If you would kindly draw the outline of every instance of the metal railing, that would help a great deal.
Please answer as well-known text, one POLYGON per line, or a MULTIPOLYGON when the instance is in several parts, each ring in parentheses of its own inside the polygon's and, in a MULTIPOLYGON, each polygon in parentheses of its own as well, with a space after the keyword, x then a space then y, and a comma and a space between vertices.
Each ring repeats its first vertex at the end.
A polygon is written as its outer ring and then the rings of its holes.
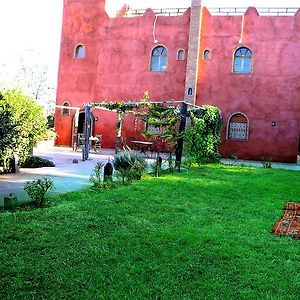
MULTIPOLYGON (((294 16, 298 9, 297 7, 278 8, 274 7, 275 8, 267 7, 258 7, 257 10, 260 16, 294 16)), ((211 15, 222 16, 226 16, 243 15, 249 7, 236 7, 232 8, 228 7, 222 7, 220 8, 208 8, 211 14, 211 15)), ((161 9, 152 9, 156 16, 176 16, 183 15, 188 8, 163 8, 161 9)), ((123 13, 117 12, 113 12, 115 13, 111 14, 115 16, 120 15, 125 18, 142 16, 145 13, 146 9, 131 9, 123 13)))
MULTIPOLYGON (((152 9, 156 16, 176 16, 183 15, 187 9, 188 8, 163 8, 161 9, 152 9)), ((134 17, 141 16, 145 13, 146 9, 135 9, 131 10, 131 9, 123 13, 121 12, 122 17, 134 17)), ((117 15, 121 13, 119 12, 114 12, 113 15, 117 15)))
MULTIPOLYGON (((293 16, 296 12, 299 9, 295 7, 285 8, 281 8, 260 7, 256 8, 260 16, 293 16)), ((220 15, 224 16, 239 15, 243 15, 249 7, 241 7, 239 8, 208 8, 208 9, 212 15, 220 15)))

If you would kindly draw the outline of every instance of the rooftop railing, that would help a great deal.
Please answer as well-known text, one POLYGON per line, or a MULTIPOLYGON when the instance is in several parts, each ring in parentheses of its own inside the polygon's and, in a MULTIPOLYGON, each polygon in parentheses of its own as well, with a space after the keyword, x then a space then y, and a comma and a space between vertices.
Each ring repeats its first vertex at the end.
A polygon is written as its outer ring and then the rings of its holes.
MULTIPOLYGON (((294 7, 282 8, 258 7, 260 8, 256 8, 260 16, 293 16, 297 12, 298 8, 294 7)), ((227 16, 242 15, 247 11, 248 7, 229 8, 223 7, 221 8, 208 8, 212 15, 227 16)), ((187 8, 163 8, 161 9, 152 9, 156 16, 178 16, 184 14, 187 8)), ((145 13, 146 9, 131 9, 123 13, 121 17, 126 17, 125 18, 141 16, 145 13)), ((115 16, 121 13, 120 12, 116 12, 112 14, 115 16)))
MULTIPOLYGON (((288 8, 275 8, 264 7, 260 7, 256 8, 260 16, 293 16, 296 12, 299 9, 294 7, 288 8)), ((211 14, 214 15, 221 15, 225 16, 238 15, 243 15, 246 11, 249 8, 245 7, 242 7, 244 8, 208 8, 211 14)))
MULTIPOLYGON (((184 14, 184 12, 188 9, 186 8, 165 8, 161 9, 152 9, 155 14, 155 15, 162 16, 176 16, 184 14)), ((132 17, 141 16, 145 13, 146 9, 137 9, 131 10, 131 9, 123 13, 124 14, 123 17, 132 17)), ((119 13, 115 13, 116 16, 119 13)))

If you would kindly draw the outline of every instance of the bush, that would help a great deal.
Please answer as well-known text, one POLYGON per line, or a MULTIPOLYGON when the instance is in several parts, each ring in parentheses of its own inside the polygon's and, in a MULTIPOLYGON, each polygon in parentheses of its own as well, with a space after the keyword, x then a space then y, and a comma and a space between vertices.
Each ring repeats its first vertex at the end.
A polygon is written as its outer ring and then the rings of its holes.
POLYGON ((93 171, 93 172, 90 177, 90 180, 93 184, 95 186, 99 185, 103 180, 102 175, 102 168, 104 167, 104 163, 102 162, 97 162, 93 171))
POLYGON ((198 163, 204 163, 216 161, 220 158, 219 150, 220 140, 220 132, 222 124, 222 120, 220 110, 216 107, 208 105, 204 105, 198 110, 190 112, 191 124, 186 130, 184 138, 185 146, 185 152, 187 157, 193 158, 194 161, 198 163))
POLYGON ((55 164, 51 161, 50 160, 35 156, 30 156, 25 159, 25 160, 21 165, 21 167, 26 168, 33 168, 50 167, 55 167, 55 164))
POLYGON ((114 167, 117 172, 117 174, 120 177, 123 184, 127 183, 131 183, 133 180, 137 180, 141 179, 141 176, 146 172, 147 166, 145 159, 140 153, 132 151, 124 151, 115 155, 114 160, 114 167))
POLYGON ((3 172, 10 172, 10 162, 16 154, 20 159, 20 163, 31 151, 34 144, 43 136, 46 131, 46 120, 44 116, 42 107, 37 105, 35 100, 29 97, 17 90, 10 90, 6 91, 0 91, 0 158, 3 169, 3 172))
POLYGON ((44 177, 44 178, 31 181, 26 183, 24 189, 32 200, 35 207, 44 207, 45 204, 47 199, 46 196, 47 191, 53 189, 54 185, 52 180, 44 177))

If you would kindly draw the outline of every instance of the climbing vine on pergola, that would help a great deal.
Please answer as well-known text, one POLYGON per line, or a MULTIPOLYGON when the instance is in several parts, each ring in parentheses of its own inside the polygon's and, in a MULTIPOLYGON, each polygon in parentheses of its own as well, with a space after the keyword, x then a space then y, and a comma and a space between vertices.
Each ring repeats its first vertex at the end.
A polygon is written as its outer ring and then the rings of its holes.
POLYGON ((121 147, 122 119, 124 115, 132 114, 146 122, 147 124, 157 128, 163 129, 158 135, 146 129, 140 133, 149 138, 158 138, 174 145, 176 145, 175 150, 176 157, 175 166, 180 170, 183 148, 183 139, 188 113, 191 118, 191 125, 187 131, 187 145, 188 155, 195 158, 197 162, 210 161, 218 157, 218 149, 220 142, 220 131, 222 123, 221 112, 217 107, 206 105, 199 107, 190 104, 184 101, 167 101, 153 102, 149 101, 149 94, 146 92, 141 100, 137 102, 114 101, 116 102, 109 101, 86 104, 85 136, 84 157, 87 160, 89 151, 89 144, 91 108, 95 108, 113 111, 117 112, 116 152, 120 151, 121 147), (192 105, 192 110, 188 112, 187 106, 192 105))
POLYGON ((187 112, 187 104, 183 101, 175 101, 171 100, 169 101, 153 102, 149 101, 149 95, 146 91, 141 101, 135 102, 115 101, 117 102, 108 101, 89 104, 90 108, 95 108, 113 111, 117 112, 117 123, 116 146, 116 152, 120 151, 121 147, 122 121, 124 115, 132 114, 146 122, 149 125, 161 129, 161 134, 155 134, 147 129, 141 132, 141 134, 149 138, 158 138, 174 145, 176 144, 176 165, 179 171, 182 157, 183 139, 183 132, 185 127, 187 112))

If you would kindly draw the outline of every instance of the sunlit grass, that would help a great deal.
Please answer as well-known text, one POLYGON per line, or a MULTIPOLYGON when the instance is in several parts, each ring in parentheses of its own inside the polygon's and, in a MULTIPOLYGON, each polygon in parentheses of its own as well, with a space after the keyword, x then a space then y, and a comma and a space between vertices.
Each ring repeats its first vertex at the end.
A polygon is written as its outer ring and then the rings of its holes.
POLYGON ((66 194, 56 199, 52 207, 42 210, 8 212, 0 214, 1 229, 0 240, 1 276, 0 291, 1 299, 196 299, 299 299, 300 285, 300 241, 289 238, 279 238, 271 233, 271 228, 280 216, 286 199, 300 202, 299 172, 291 171, 210 165, 177 174, 156 178, 147 178, 130 186, 104 191, 85 190, 66 194))

